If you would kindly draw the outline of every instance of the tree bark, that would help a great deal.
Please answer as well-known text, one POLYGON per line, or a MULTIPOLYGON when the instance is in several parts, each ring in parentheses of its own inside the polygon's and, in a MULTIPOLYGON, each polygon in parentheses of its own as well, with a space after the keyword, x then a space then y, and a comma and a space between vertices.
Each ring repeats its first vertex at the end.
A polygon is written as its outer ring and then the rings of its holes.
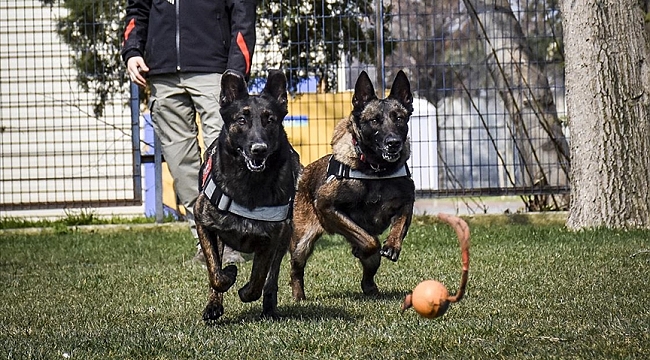
POLYGON ((564 21, 566 68, 566 99, 571 137, 572 172, 571 177, 572 200, 567 225, 572 229, 599 227, 618 228, 649 228, 650 224, 650 66, 649 38, 645 28, 642 9, 638 0, 565 0, 562 5, 564 21))
MULTIPOLYGON (((509 113, 513 127, 510 132, 520 157, 522 173, 518 186, 542 188, 546 186, 565 188, 569 186, 569 145, 563 133, 548 80, 541 66, 533 62, 531 51, 521 27, 514 15, 507 0, 463 0, 484 42, 484 48, 488 67, 492 78, 509 113)), ((527 204, 530 210, 564 209, 568 208, 569 196, 546 195, 531 197, 527 204)))

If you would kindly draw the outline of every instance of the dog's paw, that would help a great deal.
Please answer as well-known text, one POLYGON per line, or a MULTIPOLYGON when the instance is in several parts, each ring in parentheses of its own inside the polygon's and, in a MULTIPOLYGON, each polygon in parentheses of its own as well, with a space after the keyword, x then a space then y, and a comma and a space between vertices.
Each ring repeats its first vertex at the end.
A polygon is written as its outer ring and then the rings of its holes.
POLYGON ((380 255, 394 262, 398 260, 400 253, 400 249, 388 246, 385 245, 380 251, 380 255))
POLYGON ((238 294, 242 302, 252 302, 258 300, 262 295, 262 289, 257 290, 253 288, 250 284, 251 283, 247 283, 247 284, 240 289, 239 288, 238 294))
POLYGON ((215 279, 216 281, 211 282, 213 289, 218 292, 223 293, 230 289, 231 286, 235 283, 237 275, 238 270, 235 265, 229 265, 224 268, 216 274, 215 279))
POLYGON ((222 270, 225 275, 234 283, 236 279, 238 271, 238 268, 234 265, 228 265, 222 270))
POLYGON ((379 295, 379 291, 377 285, 373 282, 375 281, 368 281, 366 282, 362 281, 361 286, 364 295, 369 296, 377 296, 379 295))
POLYGON ((305 297, 304 289, 301 287, 299 287, 292 285, 292 296, 294 300, 294 301, 298 302, 306 300, 306 295, 305 297))
POLYGON ((275 311, 265 311, 260 315, 261 319, 274 320, 274 321, 279 320, 282 318, 279 313, 278 313, 275 311))
POLYGON ((213 302, 209 302, 203 312, 203 320, 207 322, 209 321, 213 321, 218 319, 223 315, 224 311, 223 305, 219 303, 213 302))

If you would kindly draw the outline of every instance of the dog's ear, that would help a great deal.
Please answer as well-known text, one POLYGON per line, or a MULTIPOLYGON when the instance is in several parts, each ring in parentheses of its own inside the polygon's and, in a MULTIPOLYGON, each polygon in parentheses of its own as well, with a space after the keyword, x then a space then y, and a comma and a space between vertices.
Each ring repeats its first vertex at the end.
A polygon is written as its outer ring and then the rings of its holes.
POLYGON ((275 99, 286 109, 288 104, 288 99, 286 87, 287 87, 287 82, 286 77, 283 71, 276 69, 269 69, 268 75, 266 84, 262 93, 267 95, 275 99))
POLYGON ((388 98, 392 98, 398 101, 406 107, 412 112, 413 96, 410 87, 410 83, 405 73, 401 69, 397 75, 394 81, 388 98))
POLYGON ((238 71, 229 69, 224 72, 221 79, 220 107, 224 107, 236 100, 247 98, 249 96, 245 79, 243 75, 238 71))
POLYGON ((352 99, 352 103, 354 108, 360 108, 364 107, 367 103, 377 98, 374 88, 370 79, 368 75, 365 71, 362 71, 359 76, 355 85, 355 91, 352 99))

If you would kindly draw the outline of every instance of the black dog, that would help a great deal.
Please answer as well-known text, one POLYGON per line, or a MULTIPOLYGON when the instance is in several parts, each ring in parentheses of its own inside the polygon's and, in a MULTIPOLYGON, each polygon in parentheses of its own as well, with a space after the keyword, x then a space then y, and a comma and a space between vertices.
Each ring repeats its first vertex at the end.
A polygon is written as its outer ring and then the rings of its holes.
POLYGON ((362 71, 357 81, 353 98, 353 110, 350 116, 337 124, 332 139, 332 153, 306 166, 299 182, 294 207, 294 232, 290 246, 291 260, 291 283, 294 300, 304 300, 304 268, 316 242, 324 232, 342 234, 351 245, 353 255, 359 259, 363 267, 362 290, 366 295, 377 295, 378 291, 374 278, 383 256, 393 261, 397 261, 412 218, 415 190, 406 162, 410 155, 410 146, 408 140, 408 122, 413 110, 410 84, 405 74, 400 70, 395 79, 389 96, 384 99, 378 99, 368 75, 362 71), (391 229, 382 248, 378 238, 390 225, 391 229))
POLYGON ((201 171, 200 187, 201 193, 194 206, 194 211, 199 239, 206 261, 211 289, 208 302, 203 314, 203 320, 217 320, 223 313, 223 295, 235 282, 237 271, 236 265, 229 265, 223 268, 222 260, 224 244, 244 253, 255 253, 249 282, 237 292, 242 302, 253 302, 263 296, 262 317, 277 317, 277 298, 278 278, 281 261, 287 250, 293 228, 292 219, 292 202, 301 168, 299 157, 290 144, 282 124, 283 119, 288 112, 287 101, 286 78, 280 70, 270 70, 264 90, 259 96, 249 95, 243 74, 233 71, 227 71, 223 74, 220 101, 224 126, 218 138, 206 151, 206 160, 201 171))

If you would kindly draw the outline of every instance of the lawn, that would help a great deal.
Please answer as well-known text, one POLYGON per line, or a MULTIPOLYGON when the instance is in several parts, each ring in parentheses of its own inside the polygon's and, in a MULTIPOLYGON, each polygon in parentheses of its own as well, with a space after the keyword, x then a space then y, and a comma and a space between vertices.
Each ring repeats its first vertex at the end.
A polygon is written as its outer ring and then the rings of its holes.
POLYGON ((411 226, 399 262, 384 261, 376 279, 383 295, 369 299, 360 294, 360 267, 341 237, 326 237, 320 240, 305 272, 307 302, 293 303, 288 284, 288 258, 283 263, 279 296, 279 310, 284 316, 280 321, 260 320, 261 301, 242 304, 235 294, 250 272, 251 261, 241 265, 237 283, 225 296, 226 314, 215 324, 207 327, 200 318, 207 298, 207 274, 203 266, 190 262, 194 247, 188 230, 181 226, 134 226, 127 230, 106 231, 0 232, 0 358, 159 359, 518 359, 641 359, 650 357, 650 231, 567 231, 561 223, 534 223, 509 219, 474 218, 469 221, 472 234, 470 274, 466 297, 452 306, 443 317, 431 320, 420 318, 412 309, 402 314, 399 310, 404 295, 423 279, 438 279, 453 292, 457 289, 461 273, 458 245, 452 229, 427 217, 418 217, 411 226))

